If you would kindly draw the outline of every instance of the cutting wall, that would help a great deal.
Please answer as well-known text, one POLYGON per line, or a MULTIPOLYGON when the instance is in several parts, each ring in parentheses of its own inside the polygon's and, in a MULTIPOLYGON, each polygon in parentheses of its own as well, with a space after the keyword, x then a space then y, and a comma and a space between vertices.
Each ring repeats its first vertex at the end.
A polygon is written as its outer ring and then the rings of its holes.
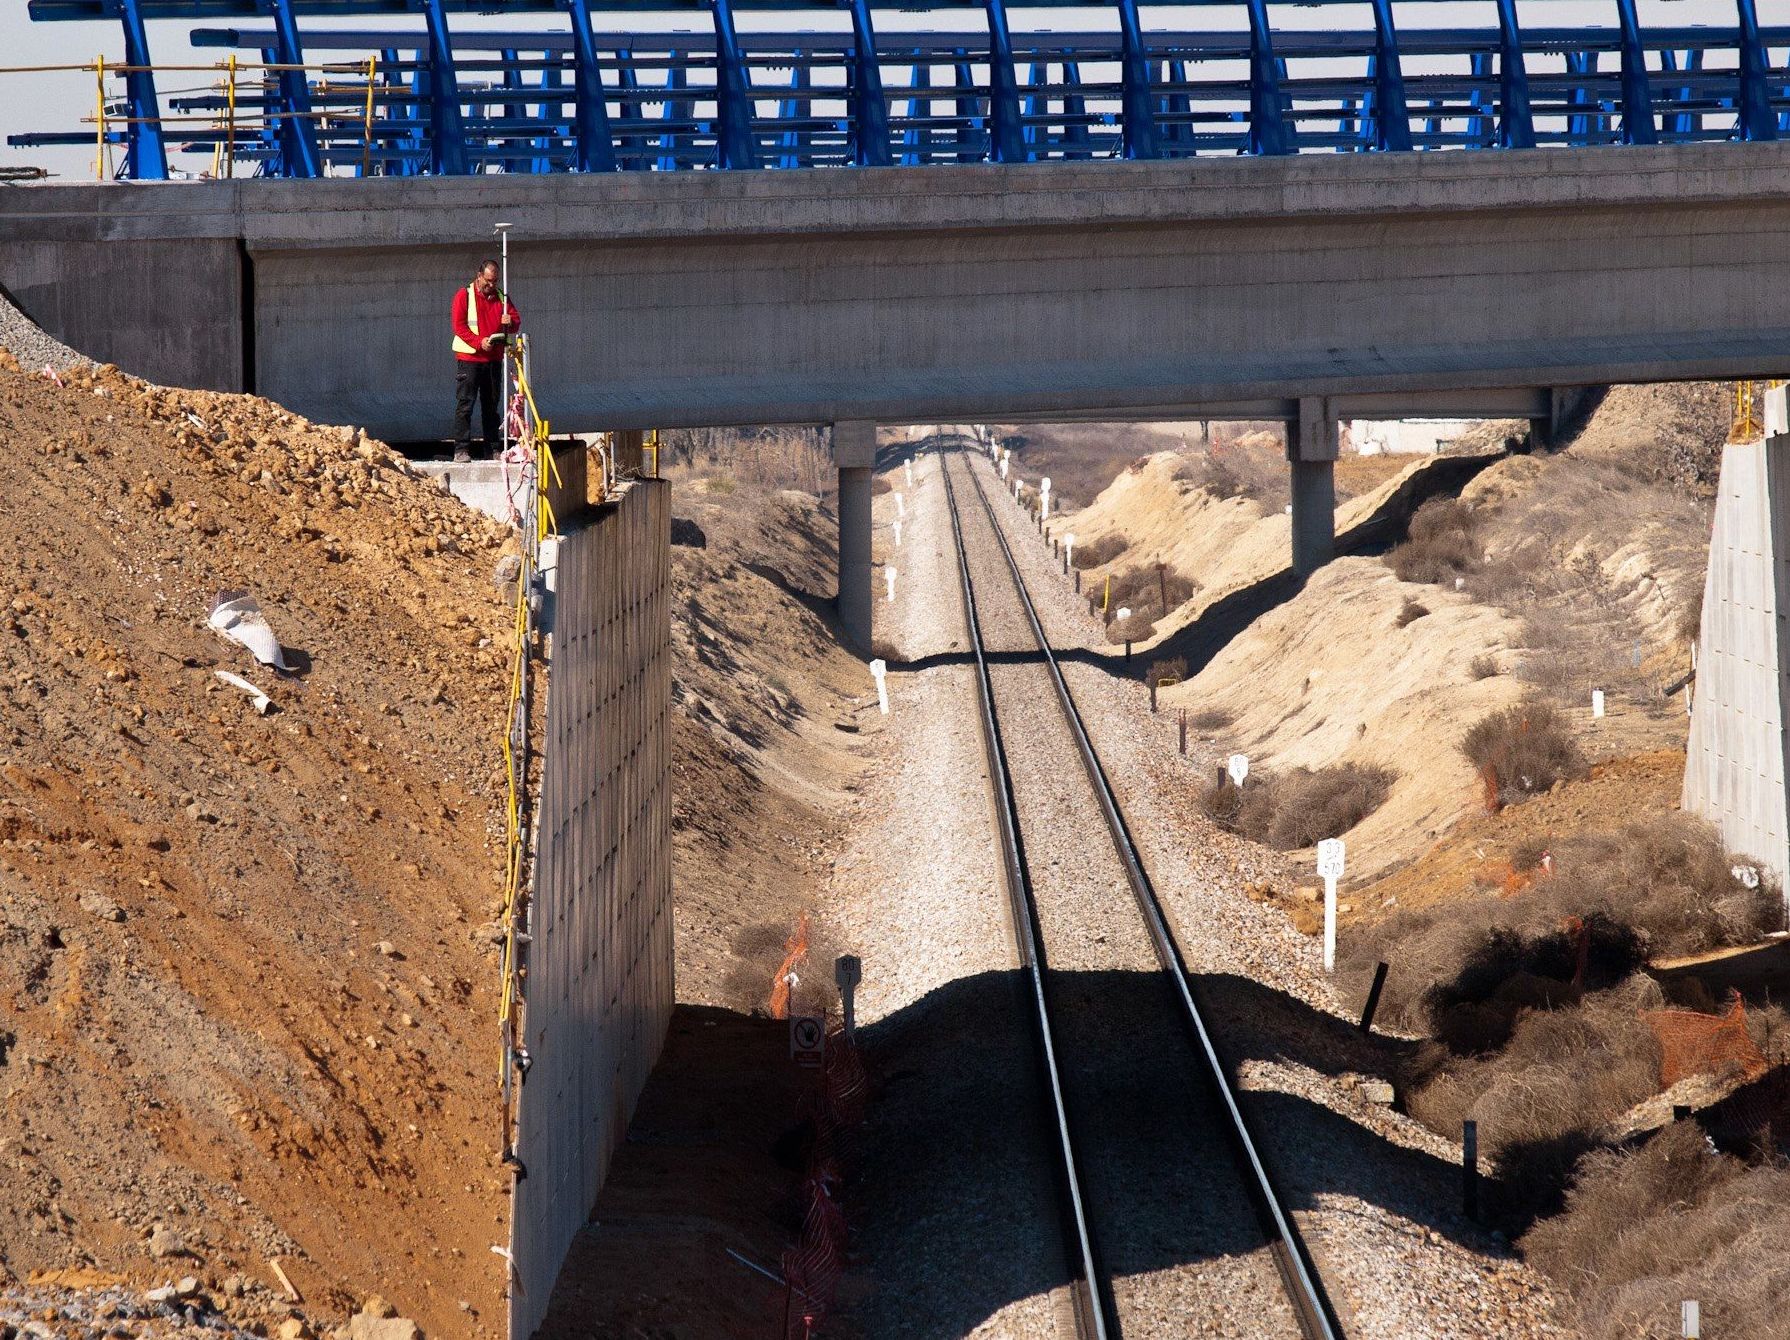
POLYGON ((1786 819, 1785 764, 1786 615, 1790 615, 1790 436, 1778 436, 1764 442, 1727 446, 1724 451, 1705 592, 1683 799, 1684 808, 1714 821, 1730 849, 1750 855, 1783 878, 1790 860, 1786 819))
POLYGON ((528 1174, 516 1183, 512 1204, 511 1338, 526 1340, 540 1324, 572 1238, 585 1222, 665 1035, 673 1001, 670 798, 669 793, 670 635, 669 485, 639 481, 563 537, 556 561, 537 856, 526 981, 525 1042, 532 1060, 519 1102, 517 1152, 528 1174))

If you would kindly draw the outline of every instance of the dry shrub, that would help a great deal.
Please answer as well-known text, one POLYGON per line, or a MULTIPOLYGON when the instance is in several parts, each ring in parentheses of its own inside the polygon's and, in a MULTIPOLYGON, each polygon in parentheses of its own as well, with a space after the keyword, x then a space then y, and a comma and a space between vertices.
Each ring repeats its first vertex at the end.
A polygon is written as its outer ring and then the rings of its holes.
POLYGON ((1475 656, 1469 664, 1469 674, 1475 680, 1482 680, 1497 676, 1500 672, 1497 659, 1488 653, 1475 656))
POLYGON ((1233 712, 1221 707, 1204 707, 1189 713, 1187 718, 1189 727, 1197 731, 1212 732, 1227 729, 1233 724, 1235 718, 1233 712))
POLYGON ((1483 549, 1473 509, 1456 499, 1436 498, 1425 503, 1411 516, 1406 541, 1391 551, 1387 559, 1400 580, 1419 583, 1452 585, 1454 579, 1475 570, 1483 560, 1483 549))
POLYGON ((870 654, 872 659, 881 659, 891 666, 898 664, 904 659, 895 644, 883 638, 877 638, 872 641, 870 654))
POLYGON ((1696 643, 1700 637, 1704 598, 1704 589, 1701 585, 1694 587, 1692 595, 1680 613, 1677 626, 1677 632, 1680 639, 1687 642, 1696 643))
POLYGON ((1077 544, 1073 549, 1072 566, 1078 569, 1091 569, 1113 561, 1129 548, 1129 542, 1122 536, 1115 533, 1077 544))
POLYGON ((1146 671, 1145 681, 1148 686, 1157 687, 1167 683, 1184 681, 1187 675, 1187 663, 1184 657, 1174 657, 1153 661, 1146 671))
POLYGON ((1536 698, 1489 715, 1471 728, 1463 738, 1459 747, 1483 778, 1500 807, 1553 787, 1557 781, 1582 777, 1588 768, 1572 734, 1565 714, 1544 700, 1536 698))
POLYGON ((1419 619, 1429 615, 1431 611, 1425 606, 1415 600, 1407 599, 1404 603, 1395 621, 1397 627, 1403 629, 1419 619))
POLYGON ((1192 599, 1198 589, 1198 583, 1177 569, 1158 563, 1132 566, 1113 574, 1111 580, 1111 603, 1114 608, 1123 606, 1133 608, 1134 614, 1158 617, 1192 599))
POLYGON ((1223 500, 1246 496, 1250 493, 1249 482, 1231 465, 1209 453, 1183 459, 1172 477, 1178 481, 1189 483, 1216 498, 1223 500))
POLYGON ((1761 878, 1756 888, 1748 889, 1733 872, 1751 863, 1748 857, 1729 852, 1710 823, 1680 811, 1630 825, 1618 832, 1579 836, 1561 842, 1555 850, 1555 876, 1536 886, 1553 906, 1579 915, 1600 910, 1636 928, 1645 938, 1650 956, 1676 956, 1756 942, 1784 926, 1784 906, 1778 885, 1769 877, 1761 878))
POLYGON ((1586 1340, 1671 1340, 1679 1334, 1679 1304, 1684 1298, 1701 1302, 1705 1335, 1766 1338, 1787 1335, 1783 1304, 1790 1288, 1790 1170, 1780 1166, 1753 1167, 1709 1149, 1696 1122, 1675 1122, 1637 1149, 1596 1152, 1581 1160, 1562 1214, 1537 1225, 1521 1243, 1530 1260, 1571 1288, 1575 1318, 1586 1340))
POLYGON ((1409 1113, 1438 1133, 1458 1138, 1465 1118, 1478 1122, 1482 1152, 1496 1163, 1503 1184, 1497 1209, 1501 1217, 1520 1223, 1556 1209, 1576 1157, 1598 1143, 1606 1127, 1658 1091, 1659 1044, 1640 1013, 1663 1003, 1658 985, 1638 972, 1606 990, 1583 996, 1576 1008, 1523 1010, 1500 1051, 1464 1056, 1434 1042, 1418 1049, 1404 1075, 1409 1113))
POLYGON ((1210 783, 1199 793, 1202 810, 1223 829, 1279 850, 1295 850, 1313 845, 1321 839, 1338 836, 1357 825, 1384 802, 1397 775, 1388 769, 1344 763, 1319 770, 1297 768, 1281 772, 1253 772, 1242 788, 1225 781, 1210 783))
POLYGON ((1155 624, 1146 612, 1133 612, 1128 618, 1114 618, 1106 628, 1106 637, 1112 644, 1145 642, 1155 635, 1155 624))

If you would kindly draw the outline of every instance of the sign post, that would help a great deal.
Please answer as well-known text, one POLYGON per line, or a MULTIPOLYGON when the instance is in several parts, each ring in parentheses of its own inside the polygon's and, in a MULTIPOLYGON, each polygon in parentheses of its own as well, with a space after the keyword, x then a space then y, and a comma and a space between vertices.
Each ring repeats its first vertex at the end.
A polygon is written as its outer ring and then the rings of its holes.
POLYGON ((1236 753, 1229 756, 1227 763, 1227 773, 1233 785, 1241 788, 1249 772, 1249 760, 1247 755, 1236 753))
POLYGON ((1323 965, 1326 972, 1334 972, 1336 943, 1337 883, 1345 870, 1345 848, 1342 840, 1333 838, 1320 841, 1317 848, 1317 869, 1325 884, 1323 942, 1323 965))
POLYGON ((806 1067, 819 1067, 823 1062, 825 1038, 825 1023, 823 1018, 816 1016, 792 1016, 789 1021, 789 1043, 791 1059, 798 1065, 806 1067))
POLYGON ((875 682, 881 714, 889 715, 889 703, 886 685, 886 661, 880 658, 872 660, 869 664, 869 669, 875 682))
POLYGON ((855 1041, 855 989, 861 981, 861 959, 855 955, 841 955, 835 961, 835 979, 841 993, 844 1036, 849 1044, 855 1041))

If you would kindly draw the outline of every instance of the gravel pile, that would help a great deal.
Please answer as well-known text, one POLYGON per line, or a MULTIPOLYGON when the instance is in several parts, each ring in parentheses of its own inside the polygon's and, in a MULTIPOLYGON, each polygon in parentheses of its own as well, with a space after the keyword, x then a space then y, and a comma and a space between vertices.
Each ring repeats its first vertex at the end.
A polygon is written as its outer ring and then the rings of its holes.
POLYGON ((1339 1007, 1316 940, 1297 934, 1279 910, 1246 899, 1243 890, 1257 881, 1292 882, 1287 858, 1219 832, 1196 810, 1192 787, 1218 765, 1217 750, 1197 741, 1182 760, 1172 717, 1149 715, 1143 658, 1127 669, 1026 514, 1001 497, 990 466, 976 458, 1048 635, 1059 649, 1075 649, 1064 672, 1196 979, 1196 989, 1245 1093, 1253 1126, 1350 1334, 1399 1336, 1406 1339, 1572 1335, 1543 1278, 1459 1214, 1459 1148, 1382 1105, 1396 1040, 1363 1038, 1339 1007))
POLYGON ((1299 1330, 1215 1113, 1169 979, 1163 974, 1110 837, 986 512, 973 489, 965 459, 953 455, 960 516, 1017 806, 1024 856, 1037 906, 1059 1057, 1097 1251, 1111 1279, 1123 1326, 1132 1334, 1297 1337, 1299 1330))
POLYGON ((92 361, 47 334, 0 292, 0 348, 9 351, 25 371, 36 372, 47 366, 59 372, 78 366, 93 366, 92 361))

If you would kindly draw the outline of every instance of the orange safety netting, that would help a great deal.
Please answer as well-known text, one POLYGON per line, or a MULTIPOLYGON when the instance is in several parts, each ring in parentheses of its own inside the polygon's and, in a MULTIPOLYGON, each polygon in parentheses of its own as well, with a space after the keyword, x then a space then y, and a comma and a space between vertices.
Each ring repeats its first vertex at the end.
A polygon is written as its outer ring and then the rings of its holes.
POLYGON ((1769 1065, 1747 1031, 1743 1001, 1736 992, 1726 1013, 1718 1016, 1673 1009, 1646 1011, 1643 1016, 1659 1040, 1662 1052, 1661 1083, 1664 1089, 1691 1075, 1737 1073, 1749 1081, 1765 1073, 1769 1065))
POLYGON ((810 919, 805 911, 800 915, 796 928, 785 944, 785 955, 772 980, 769 1004, 772 1019, 785 1019, 789 1017, 790 1000, 795 968, 806 956, 809 946, 810 919))

